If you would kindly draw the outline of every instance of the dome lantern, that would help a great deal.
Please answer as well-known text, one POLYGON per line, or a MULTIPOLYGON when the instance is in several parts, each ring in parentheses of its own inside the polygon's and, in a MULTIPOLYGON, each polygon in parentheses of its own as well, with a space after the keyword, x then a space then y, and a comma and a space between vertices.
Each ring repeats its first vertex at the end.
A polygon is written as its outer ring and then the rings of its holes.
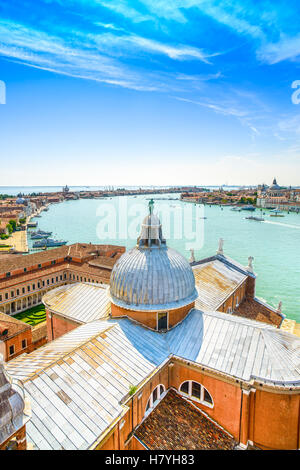
POLYGON ((155 200, 151 199, 148 205, 149 209, 149 213, 144 219, 141 226, 141 233, 137 240, 137 247, 145 249, 150 248, 161 248, 166 247, 166 240, 162 236, 162 230, 160 221, 158 217, 153 213, 154 205, 154 201, 155 200))

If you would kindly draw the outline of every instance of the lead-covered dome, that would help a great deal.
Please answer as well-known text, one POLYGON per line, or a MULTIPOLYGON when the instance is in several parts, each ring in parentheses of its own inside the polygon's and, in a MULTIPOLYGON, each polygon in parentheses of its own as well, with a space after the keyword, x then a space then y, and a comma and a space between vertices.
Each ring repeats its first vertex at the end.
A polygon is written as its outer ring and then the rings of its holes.
POLYGON ((137 242, 137 246, 124 254, 120 258, 114 266, 111 274, 110 289, 111 300, 116 305, 123 308, 144 311, 167 310, 180 308, 193 302, 197 297, 194 274, 187 260, 178 252, 168 247, 162 236, 161 224, 159 218, 152 213, 154 205, 150 201, 149 205, 150 213, 143 221, 141 229, 141 234, 137 242))

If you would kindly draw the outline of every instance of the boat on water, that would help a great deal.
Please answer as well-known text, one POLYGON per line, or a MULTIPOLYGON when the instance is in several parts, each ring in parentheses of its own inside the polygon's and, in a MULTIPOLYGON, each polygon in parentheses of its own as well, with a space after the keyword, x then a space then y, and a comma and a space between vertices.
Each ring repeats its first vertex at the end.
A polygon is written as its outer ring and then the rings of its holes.
POLYGON ((44 238, 40 240, 39 240, 33 244, 33 248, 53 247, 56 247, 64 245, 68 242, 67 241, 57 240, 52 239, 48 238, 44 238))
POLYGON ((239 207, 233 207, 233 208, 229 210, 236 212, 240 212, 242 209, 239 207))
POLYGON ((260 217, 248 216, 250 217, 246 217, 246 219, 250 220, 261 221, 259 222, 265 221, 265 219, 261 217, 260 217))
POLYGON ((284 214, 278 209, 273 209, 275 210, 271 210, 270 213, 270 217, 284 217, 284 214))
POLYGON ((52 235, 52 232, 48 232, 40 230, 31 233, 31 239, 42 239, 47 238, 52 235))
POLYGON ((241 208, 243 210, 250 211, 254 211, 257 209, 252 205, 249 205, 245 206, 241 208))

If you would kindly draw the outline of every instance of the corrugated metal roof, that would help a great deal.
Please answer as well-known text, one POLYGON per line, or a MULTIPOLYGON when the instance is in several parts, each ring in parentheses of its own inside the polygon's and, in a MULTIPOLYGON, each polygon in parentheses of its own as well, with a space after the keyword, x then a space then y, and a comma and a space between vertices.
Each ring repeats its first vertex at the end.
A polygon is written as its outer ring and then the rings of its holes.
POLYGON ((25 357, 20 361, 13 361, 8 364, 10 376, 23 380, 25 392, 30 396, 32 411, 32 419, 27 425, 27 440, 33 443, 35 449, 87 449, 123 411, 121 400, 129 391, 130 385, 137 385, 150 374, 166 355, 161 353, 155 358, 155 351, 140 350, 135 348, 117 323, 109 323, 104 320, 81 326, 81 327, 25 357))
POLYGON ((205 263, 193 266, 193 270, 196 282, 196 286, 199 296, 196 301, 196 307, 202 310, 217 310, 227 297, 235 291, 239 285, 247 279, 247 274, 243 273, 232 265, 224 261, 223 259, 216 258, 205 263))
POLYGON ((149 376, 151 372, 172 354, 187 360, 195 362, 238 379, 248 381, 252 379, 272 385, 279 385, 285 387, 296 386, 300 387, 300 338, 266 324, 217 312, 202 312, 194 308, 182 323, 166 333, 155 332, 127 319, 101 320, 83 325, 28 355, 14 359, 7 364, 7 370, 11 376, 22 380, 25 390, 30 396, 32 411, 32 420, 27 424, 28 438, 37 449, 87 449, 122 412, 121 400, 128 393, 130 385, 137 385, 149 376))
POLYGON ((128 319, 118 319, 118 323, 134 347, 150 357, 163 358, 171 354, 187 359, 245 381, 253 379, 273 385, 290 386, 300 386, 300 339, 294 335, 282 331, 270 325, 255 321, 233 316, 219 312, 204 312, 194 309, 182 323, 166 333, 157 333, 132 322, 128 319))
POLYGON ((78 283, 70 285, 65 285, 52 290, 45 295, 42 300, 46 307, 53 311, 73 320, 82 323, 86 323, 106 317, 110 311, 110 302, 107 293, 108 287, 90 283, 78 283))

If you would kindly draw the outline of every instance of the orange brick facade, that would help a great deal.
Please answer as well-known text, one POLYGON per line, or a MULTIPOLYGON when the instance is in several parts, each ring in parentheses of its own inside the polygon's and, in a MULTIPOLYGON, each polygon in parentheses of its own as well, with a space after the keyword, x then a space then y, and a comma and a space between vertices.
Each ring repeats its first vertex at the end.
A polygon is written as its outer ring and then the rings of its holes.
MULTIPOLYGON (((218 310, 226 313, 226 312, 230 313, 236 309, 239 304, 240 304, 247 294, 247 281, 241 284, 223 303, 218 309, 218 310)), ((255 279, 254 281, 254 286, 255 284, 255 279)))
POLYGON ((5 361, 11 360, 21 354, 26 353, 31 351, 32 343, 32 335, 31 328, 30 328, 26 330, 22 332, 21 332, 5 341, 5 351, 6 355, 4 358, 5 361), (14 350, 14 352, 12 355, 10 351, 11 346, 14 350), (26 345, 24 348, 22 344, 25 340, 26 345))
POLYGON ((204 412, 233 436, 240 445, 245 448, 250 444, 263 449, 300 449, 299 432, 300 422, 299 418, 300 396, 299 392, 281 391, 277 389, 267 390, 245 384, 237 380, 219 376, 212 371, 175 359, 171 359, 155 374, 130 398, 124 404, 124 414, 105 438, 95 446, 95 450, 141 450, 145 449, 141 442, 132 434, 144 417, 148 400, 155 387, 159 384, 163 384, 166 390, 172 387, 178 391, 181 383, 187 380, 192 380, 202 384, 209 392, 213 399, 213 407, 206 406, 193 399, 193 404, 204 412))
MULTIPOLYGON (((111 303, 111 317, 119 317, 126 316, 142 324, 151 329, 156 330, 157 328, 157 312, 153 312, 145 311, 147 312, 128 310, 118 306, 111 303)), ((172 328, 177 324, 182 321, 194 306, 194 301, 188 305, 180 308, 168 311, 168 328, 172 328)))
POLYGON ((48 342, 52 341, 56 339, 70 331, 78 327, 80 324, 76 322, 67 319, 63 317, 50 312, 47 308, 46 310, 47 332, 47 338, 48 342))

